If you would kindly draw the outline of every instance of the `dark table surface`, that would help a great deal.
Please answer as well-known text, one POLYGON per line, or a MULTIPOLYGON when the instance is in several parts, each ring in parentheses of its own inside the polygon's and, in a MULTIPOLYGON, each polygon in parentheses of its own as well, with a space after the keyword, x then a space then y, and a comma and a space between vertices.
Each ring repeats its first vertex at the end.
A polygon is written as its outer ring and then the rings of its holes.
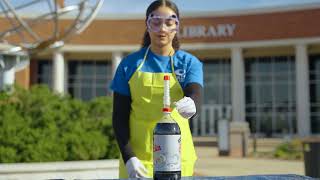
MULTIPOLYGON (((285 175, 281 174, 282 175, 257 175, 239 176, 226 176, 208 177, 182 177, 181 180, 316 180, 316 179, 320 180, 320 179, 316 178, 312 178, 307 176, 296 175, 292 174, 285 175)), ((139 178, 128 178, 130 179, 125 179, 128 180, 135 180, 139 178)), ((147 180, 152 178, 143 178, 140 180, 144 179, 147 180)))

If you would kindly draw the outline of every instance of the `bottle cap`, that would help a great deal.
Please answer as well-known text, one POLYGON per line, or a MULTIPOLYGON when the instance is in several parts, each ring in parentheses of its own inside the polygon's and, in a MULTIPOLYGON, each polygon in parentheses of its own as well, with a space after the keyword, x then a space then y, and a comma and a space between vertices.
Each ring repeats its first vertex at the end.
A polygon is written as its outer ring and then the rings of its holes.
POLYGON ((171 112, 171 108, 164 108, 163 107, 162 112, 171 112))
POLYGON ((168 75, 164 75, 164 80, 170 80, 170 76, 168 75))

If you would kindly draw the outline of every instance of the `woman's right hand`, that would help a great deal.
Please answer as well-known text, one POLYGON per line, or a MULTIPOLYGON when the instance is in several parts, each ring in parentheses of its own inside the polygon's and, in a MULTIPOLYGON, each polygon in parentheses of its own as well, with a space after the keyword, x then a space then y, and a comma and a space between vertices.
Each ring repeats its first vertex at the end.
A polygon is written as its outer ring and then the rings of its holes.
POLYGON ((126 163, 126 168, 128 173, 128 177, 131 178, 143 178, 141 177, 147 178, 148 171, 147 170, 141 162, 137 157, 131 157, 126 163))

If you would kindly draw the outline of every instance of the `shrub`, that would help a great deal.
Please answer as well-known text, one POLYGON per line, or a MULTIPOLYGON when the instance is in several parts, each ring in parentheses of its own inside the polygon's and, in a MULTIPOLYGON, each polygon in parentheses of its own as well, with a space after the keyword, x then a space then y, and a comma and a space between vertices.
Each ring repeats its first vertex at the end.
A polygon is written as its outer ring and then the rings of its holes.
POLYGON ((88 160, 118 158, 119 153, 113 133, 111 122, 111 117, 112 101, 111 97, 100 97, 88 102, 84 102, 80 100, 71 98, 70 96, 61 96, 50 91, 46 86, 40 85, 36 85, 27 90, 17 88, 13 94, 0 93, 0 163, 17 162, 35 162, 58 161, 81 160, 88 160))
POLYGON ((276 148, 274 152, 274 157, 282 159, 293 160, 302 160, 303 158, 302 144, 301 141, 296 139, 297 140, 294 140, 283 143, 276 147, 276 148))

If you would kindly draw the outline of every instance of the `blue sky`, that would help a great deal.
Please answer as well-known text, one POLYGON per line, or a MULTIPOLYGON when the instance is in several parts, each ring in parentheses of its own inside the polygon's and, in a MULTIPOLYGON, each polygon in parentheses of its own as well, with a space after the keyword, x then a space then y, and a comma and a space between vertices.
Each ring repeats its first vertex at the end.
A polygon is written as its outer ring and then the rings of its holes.
MULTIPOLYGON (((293 5, 311 3, 317 2, 320 3, 320 0, 173 0, 178 6, 181 12, 185 12, 218 11, 233 10, 259 8, 264 7, 293 5)), ((154 0, 105 0, 101 13, 131 13, 138 14, 142 13, 143 15, 148 5, 154 0)))
MULTIPOLYGON (((258 8, 278 6, 297 5, 301 4, 316 3, 314 2, 320 3, 320 0, 173 0, 178 6, 181 13, 210 11, 212 12, 219 11, 238 10, 258 8)), ((148 6, 154 0, 104 0, 103 6, 98 15, 111 14, 144 14, 148 6)), ((38 4, 21 11, 23 12, 34 13, 43 11, 47 11, 46 8, 48 8, 47 0, 42 0, 41 3, 36 3, 38 4)), ((26 3, 34 1, 32 0, 9 0, 13 6, 17 6, 26 3)), ((64 0, 67 5, 74 4, 81 0, 64 0)), ((94 2, 97 0, 89 0, 89 2, 94 2)))

